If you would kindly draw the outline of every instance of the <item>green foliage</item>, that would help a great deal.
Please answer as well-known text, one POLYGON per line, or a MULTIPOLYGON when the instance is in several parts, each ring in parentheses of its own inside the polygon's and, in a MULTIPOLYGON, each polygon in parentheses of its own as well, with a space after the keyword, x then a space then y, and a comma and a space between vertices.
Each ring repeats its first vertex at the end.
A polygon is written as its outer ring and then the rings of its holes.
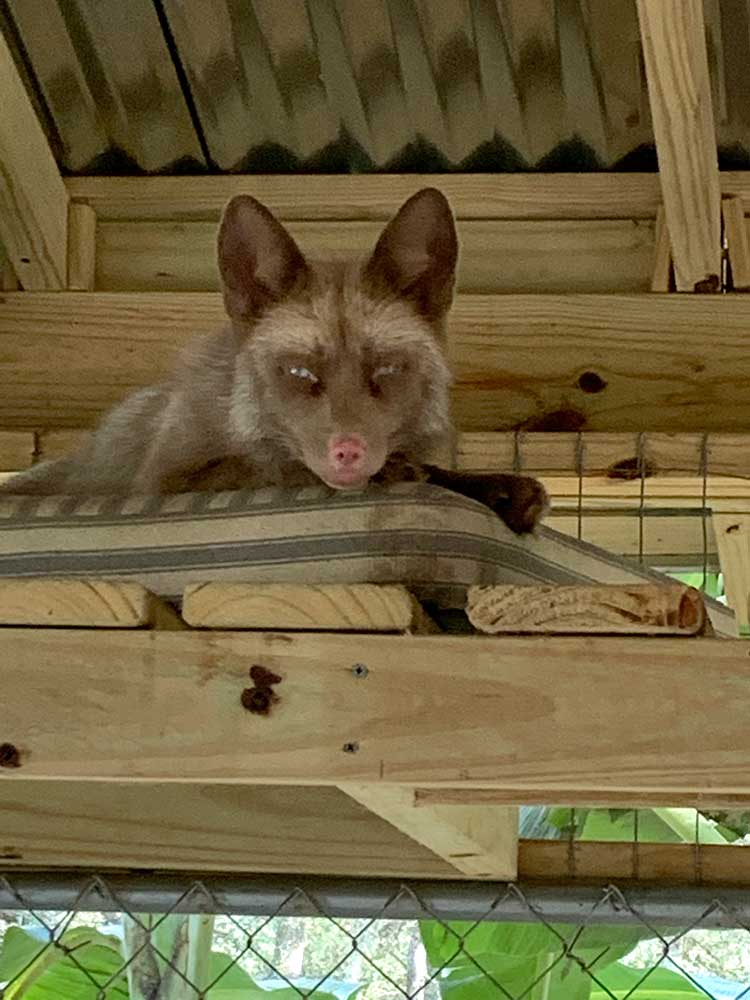
MULTIPOLYGON (((92 927, 81 927, 65 931, 56 946, 19 927, 11 926, 5 932, 0 949, 0 988, 5 981, 10 983, 1 994, 4 1000, 94 1000, 105 987, 107 1000, 132 1000, 125 973, 121 972, 124 962, 119 938, 102 934, 92 927)), ((206 993, 208 1000, 300 1000, 300 993, 291 987, 269 990, 261 988, 242 967, 233 962, 230 956, 220 952, 211 952, 208 958, 206 984, 216 984, 206 993)), ((175 941, 186 918, 176 916, 161 921, 154 919, 154 947, 163 955, 172 955, 175 941)), ((177 977, 177 984, 172 991, 175 996, 184 997, 190 992, 184 980, 177 977)), ((316 1000, 337 1000, 332 994, 323 990, 315 992, 316 1000)), ((163 972, 167 964, 157 955, 157 962, 163 972)), ((358 990, 349 990, 347 1000, 352 1000, 358 990)))
MULTIPOLYGON (((601 1000, 608 995, 599 982, 617 997, 626 995, 645 975, 620 963, 641 941, 651 939, 654 933, 645 927, 595 926, 578 928, 568 925, 545 926, 539 923, 493 924, 487 922, 477 925, 458 923, 447 925, 426 921, 420 927, 431 968, 445 968, 438 981, 443 1000, 482 1000, 503 995, 493 983, 497 983, 512 996, 524 995, 529 1000, 601 1000)), ((543 818, 563 835, 588 840, 628 842, 634 840, 636 815, 632 809, 547 809, 543 818)), ((734 837, 691 809, 652 809, 638 811, 638 840, 664 843, 693 842, 697 830, 701 843, 725 843, 734 837)), ((704 995, 679 975, 660 969, 650 974, 634 996, 639 1000, 677 1000, 704 995)))
POLYGON ((588 1000, 611 1000, 612 995, 619 1000, 631 997, 635 1000, 693 1000, 697 997, 706 998, 706 993, 678 974, 664 969, 647 970, 630 968, 618 963, 597 977, 602 985, 594 984, 588 1000))
POLYGON ((588 1000, 593 982, 590 973, 599 974, 629 952, 648 932, 644 928, 632 927, 592 926, 581 929, 571 925, 552 925, 548 927, 540 923, 495 924, 485 923, 479 925, 452 923, 449 928, 434 922, 422 923, 423 940, 432 967, 445 965, 449 971, 438 980, 442 996, 447 1000, 471 1000, 499 994, 493 983, 498 983, 513 996, 524 995, 530 1000, 561 996, 568 1000, 588 1000))
POLYGON ((117 939, 102 934, 93 928, 81 927, 65 931, 61 936, 57 945, 43 940, 18 927, 10 927, 5 933, 0 951, 0 982, 11 982, 3 994, 4 1000, 60 1000, 63 996, 67 1000, 95 1000, 101 988, 112 980, 107 993, 108 1000, 129 1000, 124 976, 118 975, 122 962, 117 939))
POLYGON ((705 574, 705 579, 702 571, 694 572, 671 572, 667 571, 667 575, 684 584, 703 591, 708 597, 717 598, 724 596, 724 585, 722 573, 711 572, 705 574))

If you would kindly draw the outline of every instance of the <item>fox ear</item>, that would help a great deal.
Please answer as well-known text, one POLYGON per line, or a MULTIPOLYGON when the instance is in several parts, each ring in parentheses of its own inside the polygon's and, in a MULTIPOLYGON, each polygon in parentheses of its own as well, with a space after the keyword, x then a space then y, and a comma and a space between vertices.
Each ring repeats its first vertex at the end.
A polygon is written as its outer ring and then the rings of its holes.
POLYGON ((234 319, 249 319, 257 316, 266 308, 303 284, 309 272, 304 257, 291 236, 266 207, 249 195, 238 195, 229 202, 224 212, 218 235, 218 260, 227 314, 234 319))
POLYGON ((390 292, 412 301, 420 313, 428 319, 438 319, 444 316, 452 302, 458 246, 454 220, 448 201, 442 193, 434 188, 425 188, 407 200, 396 215, 384 229, 364 270, 365 279, 371 284, 376 292, 390 292))

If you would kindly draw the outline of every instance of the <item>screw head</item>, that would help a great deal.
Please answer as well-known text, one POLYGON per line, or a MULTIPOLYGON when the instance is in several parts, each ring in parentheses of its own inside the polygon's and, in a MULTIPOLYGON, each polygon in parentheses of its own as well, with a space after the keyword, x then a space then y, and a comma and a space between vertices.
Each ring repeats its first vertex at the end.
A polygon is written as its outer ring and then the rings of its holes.
POLYGON ((347 742, 343 745, 342 749, 344 753, 353 754, 359 752, 360 746, 356 740, 351 742, 347 742))
POLYGON ((358 679, 363 679, 367 677, 369 673, 369 669, 365 664, 361 663, 357 663, 352 666, 351 672, 354 677, 358 679))

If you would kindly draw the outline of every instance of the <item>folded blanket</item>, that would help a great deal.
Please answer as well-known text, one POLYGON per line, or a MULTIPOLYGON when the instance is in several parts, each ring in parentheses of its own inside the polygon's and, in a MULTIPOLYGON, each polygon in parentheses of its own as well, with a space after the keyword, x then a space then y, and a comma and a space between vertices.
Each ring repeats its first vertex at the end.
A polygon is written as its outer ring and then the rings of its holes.
MULTIPOLYGON (((167 497, 93 498, 7 496, 0 498, 0 576, 95 576, 136 580, 169 599, 179 598, 186 584, 211 580, 264 582, 346 583, 350 582, 405 583, 422 600, 443 608, 463 608, 466 588, 474 584, 507 583, 626 583, 667 579, 660 574, 634 567, 623 559, 545 527, 534 537, 516 537, 488 508, 458 495, 430 485, 408 483, 356 493, 336 492, 323 487, 290 492, 273 490, 183 494, 167 497)), ((709 612, 717 633, 735 635, 732 612, 716 602, 708 601, 709 612)))

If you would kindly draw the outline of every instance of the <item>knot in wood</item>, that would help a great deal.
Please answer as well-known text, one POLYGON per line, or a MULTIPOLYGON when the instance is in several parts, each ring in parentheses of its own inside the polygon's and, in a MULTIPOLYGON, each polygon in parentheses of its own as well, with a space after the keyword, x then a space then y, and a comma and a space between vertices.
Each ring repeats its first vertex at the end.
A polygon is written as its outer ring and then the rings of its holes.
POLYGON ((21 765, 20 754, 16 746, 11 743, 5 742, 0 745, 0 767, 7 768, 19 768, 21 765))
POLYGON ((253 714, 264 715, 270 714, 271 709, 280 699, 273 689, 273 685, 280 683, 282 678, 261 665, 256 664, 251 667, 249 673, 254 686, 244 689, 241 694, 241 703, 244 708, 253 714))

